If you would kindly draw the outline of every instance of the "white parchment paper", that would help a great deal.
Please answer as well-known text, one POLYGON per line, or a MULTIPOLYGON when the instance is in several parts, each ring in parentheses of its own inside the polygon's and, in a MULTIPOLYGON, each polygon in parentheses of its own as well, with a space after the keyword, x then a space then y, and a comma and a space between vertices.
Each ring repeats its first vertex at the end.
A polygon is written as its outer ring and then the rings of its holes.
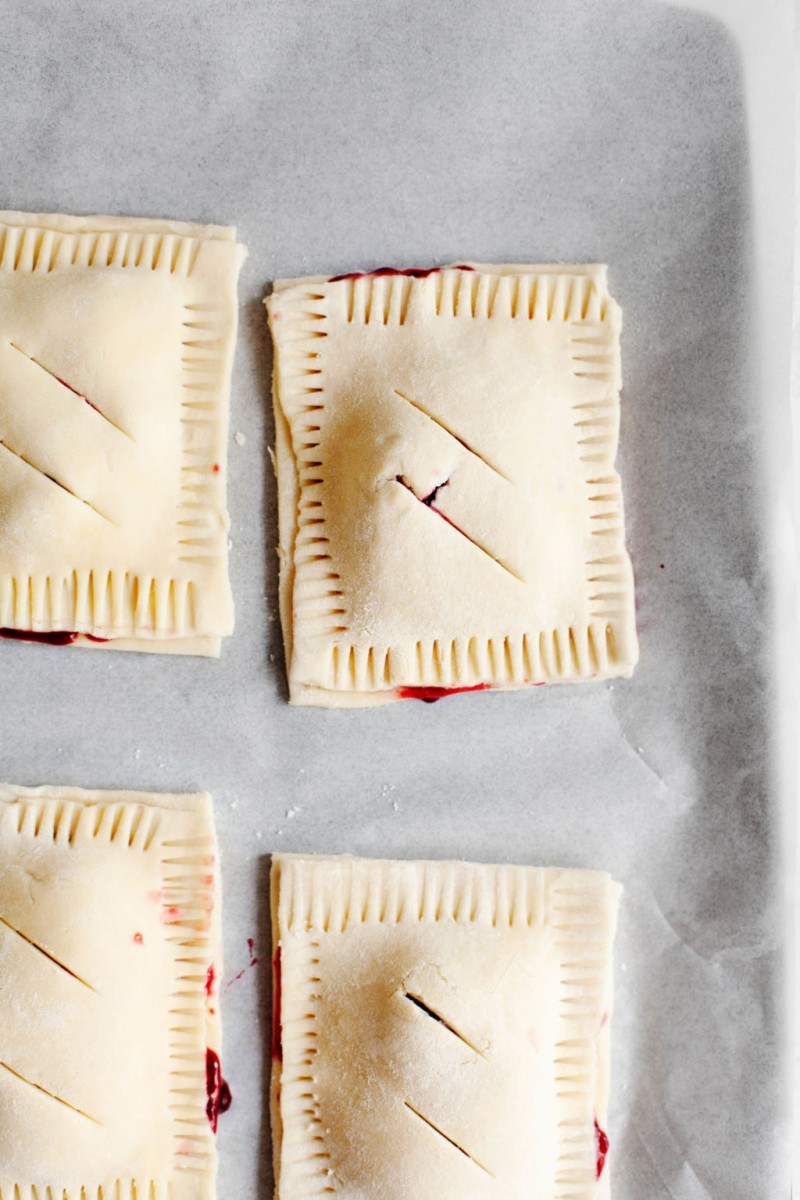
POLYGON ((235 223, 248 248, 232 406, 230 488, 237 632, 216 662, 0 644, 0 776, 14 782, 211 791, 215 797, 225 883, 224 1063, 235 1101, 220 1128, 220 1196, 267 1197, 272 1184, 265 1096, 269 1056, 267 855, 273 848, 413 857, 436 856, 608 868, 626 887, 618 944, 611 1143, 615 1195, 623 1200, 773 1200, 788 1193, 785 845, 792 703, 793 595, 784 562, 791 539, 788 380, 791 291, 791 5, 788 0, 717 1, 709 12, 648 0, 232 0, 0 1, 0 208, 133 214, 235 223), (347 714, 287 707, 277 616, 276 501, 268 460, 270 355, 261 297, 276 276, 462 261, 605 261, 625 316, 621 466, 637 585, 642 661, 632 682, 474 695, 347 714))

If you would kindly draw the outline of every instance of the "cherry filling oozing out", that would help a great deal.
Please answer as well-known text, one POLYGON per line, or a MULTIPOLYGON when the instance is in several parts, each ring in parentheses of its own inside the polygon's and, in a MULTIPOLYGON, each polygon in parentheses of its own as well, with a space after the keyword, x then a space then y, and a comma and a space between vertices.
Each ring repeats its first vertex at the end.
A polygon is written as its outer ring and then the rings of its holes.
POLYGON ((595 1117, 594 1124, 596 1155, 596 1168, 597 1178, 600 1178, 604 1167, 609 1148, 609 1140, 607 1135, 601 1128, 595 1117))
POLYGON ((404 476, 397 474, 394 481, 397 482, 413 495, 415 499, 427 507, 432 508, 434 512, 448 520, 439 510, 434 507, 434 503, 437 498, 440 491, 450 483, 449 477, 438 484, 425 496, 419 496, 414 489, 406 480, 404 476))
MULTIPOLYGON (((400 276, 415 278, 426 278, 434 274, 441 273, 445 268, 441 267, 423 268, 410 268, 404 269, 385 266, 372 271, 352 272, 334 276, 329 278, 328 282, 336 282, 371 277, 400 276)), ((457 264, 453 269, 465 271, 474 271, 473 267, 463 264, 457 264)))
MULTIPOLYGON (((43 632, 6 628, 0 628, 0 638, 61 646, 73 644, 80 635, 77 631, 67 631, 63 630, 43 632)), ((98 637, 87 633, 82 635, 90 641, 98 643, 106 643, 112 639, 98 637)))
POLYGON ((0 637, 11 640, 18 640, 56 645, 69 645, 77 639, 78 633, 74 631, 61 631, 39 632, 7 628, 0 628, 0 637))
POLYGON ((427 703, 433 703, 446 696, 468 692, 473 692, 491 689, 493 685, 488 683, 482 683, 470 686, 452 687, 418 686, 401 686, 396 689, 396 693, 400 699, 417 699, 427 703))
POLYGON ((207 1097, 206 1114, 213 1132, 216 1134, 219 1114, 226 1112, 230 1108, 232 1101, 231 1089, 222 1076, 219 1055, 213 1050, 207 1047, 206 1054, 206 1087, 207 1097))
POLYGON ((278 1062, 282 1062, 282 1036, 281 1013, 281 949, 280 945, 276 948, 273 958, 273 1015, 272 1038, 272 1058, 278 1062))

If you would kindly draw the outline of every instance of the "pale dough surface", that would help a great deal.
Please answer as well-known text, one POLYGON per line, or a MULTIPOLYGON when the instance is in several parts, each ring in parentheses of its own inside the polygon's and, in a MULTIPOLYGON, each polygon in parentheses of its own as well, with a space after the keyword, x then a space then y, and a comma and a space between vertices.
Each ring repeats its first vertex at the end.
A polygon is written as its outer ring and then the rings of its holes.
POLYGON ((277 1197, 298 1200, 325 1192, 352 1200, 594 1200, 608 1196, 608 1161, 598 1178, 595 1124, 606 1129, 612 989, 611 953, 620 888, 605 873, 445 862, 397 862, 285 855, 272 859, 272 906, 278 1000, 272 1092, 277 1197))
POLYGON ((210 796, 88 791, 70 788, 21 788, 0 784, 0 1196, 28 1200, 51 1195, 62 1200, 86 1200, 104 1195, 122 1200, 213 1200, 216 1171, 216 1145, 206 1114, 206 1048, 220 1051, 219 1008, 206 988, 209 966, 221 977, 218 861, 210 796))
POLYGON ((280 512, 281 606, 291 701, 328 705, 371 704, 402 698, 402 688, 511 687, 630 674, 637 658, 632 570, 625 546, 621 485, 614 467, 619 421, 621 311, 608 292, 604 266, 462 266, 414 278, 400 274, 278 282, 268 304, 275 349, 276 457, 280 512))
POLYGON ((221 638, 233 630, 233 611, 227 564, 226 462, 230 377, 237 325, 236 283, 244 252, 231 228, 135 219, 0 213, 0 628, 37 632, 66 631, 80 634, 78 645, 218 655, 221 638))

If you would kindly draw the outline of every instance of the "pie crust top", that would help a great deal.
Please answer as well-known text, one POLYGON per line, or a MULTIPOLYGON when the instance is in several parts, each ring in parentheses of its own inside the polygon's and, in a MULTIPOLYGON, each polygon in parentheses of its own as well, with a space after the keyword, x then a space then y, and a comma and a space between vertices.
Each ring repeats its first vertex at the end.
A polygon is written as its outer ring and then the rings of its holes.
POLYGON ((217 1152, 210 1122, 216 1115, 211 1068, 219 1061, 219 1017, 213 989, 205 985, 220 973, 218 868, 210 798, 205 795, 157 795, 58 788, 29 789, 0 785, 0 1195, 5 1200, 98 1200, 212 1200, 217 1152))
POLYGON ((277 1194, 283 1200, 330 1194, 356 1200, 593 1200, 609 1196, 606 1125, 612 973, 611 950, 620 888, 601 872, 439 862, 396 862, 290 856, 273 859, 272 902, 275 965, 272 1105, 277 1194))
POLYGON ((632 573, 625 547, 620 481, 614 466, 618 438, 621 310, 608 293, 604 266, 468 266, 281 281, 267 302, 275 348, 276 457, 279 489, 282 619, 292 702, 332 705, 377 703, 434 690, 504 687, 630 674, 637 657, 632 573))
POLYGON ((0 212, 0 629, 86 645, 217 655, 221 637, 233 631, 233 608, 227 568, 226 453, 230 377, 237 322, 236 281, 244 253, 230 228, 138 219, 25 214, 0 212))

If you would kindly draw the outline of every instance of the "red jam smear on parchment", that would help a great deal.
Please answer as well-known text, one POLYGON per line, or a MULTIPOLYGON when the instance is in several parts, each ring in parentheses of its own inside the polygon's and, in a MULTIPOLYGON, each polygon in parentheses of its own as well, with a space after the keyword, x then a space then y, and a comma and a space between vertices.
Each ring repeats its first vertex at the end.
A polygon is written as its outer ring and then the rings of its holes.
POLYGON ((207 1097, 206 1114, 213 1132, 216 1134, 219 1114, 227 1112, 232 1102, 232 1095, 229 1086, 222 1076, 219 1057, 213 1049, 207 1047, 206 1054, 206 1087, 207 1097))
POLYGON ((229 980, 225 986, 225 990, 230 988, 244 977, 248 970, 253 968, 258 965, 258 958, 255 952, 255 943, 253 938, 248 938, 247 943, 250 960, 246 967, 242 968, 234 977, 229 980))
POLYGON ((598 1180, 601 1177, 604 1167, 609 1148, 609 1140, 607 1134, 601 1129, 595 1117, 594 1123, 596 1154, 596 1171, 598 1180))
MULTIPOLYGON (((433 274, 440 273, 446 268, 442 267, 422 268, 410 268, 404 269, 385 266, 372 271, 356 272, 351 272, 338 275, 329 278, 328 282, 337 282, 370 277, 401 276, 413 278, 426 278, 433 274)), ((466 271, 474 271, 473 267, 463 264, 458 264, 451 269, 466 271)))

